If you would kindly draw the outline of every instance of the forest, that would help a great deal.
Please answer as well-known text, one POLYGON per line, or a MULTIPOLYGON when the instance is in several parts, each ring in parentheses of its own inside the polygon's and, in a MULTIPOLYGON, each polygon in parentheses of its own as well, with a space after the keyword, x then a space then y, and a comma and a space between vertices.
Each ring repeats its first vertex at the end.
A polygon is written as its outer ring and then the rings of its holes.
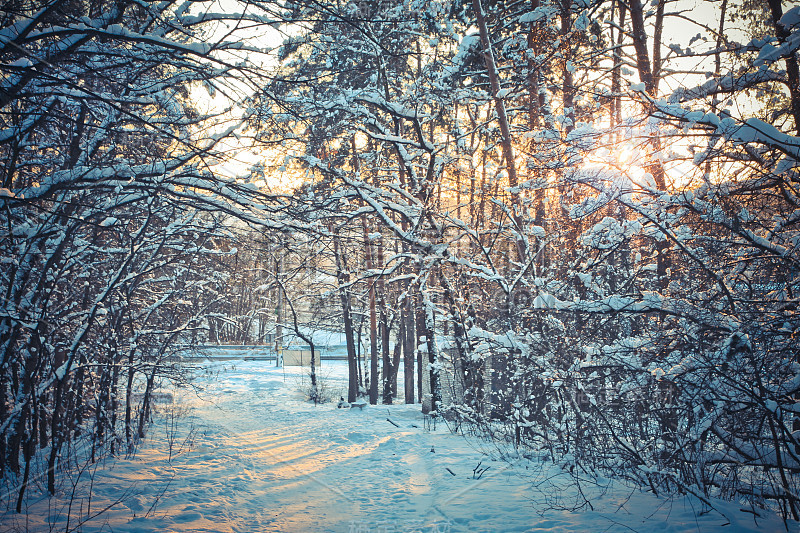
POLYGON ((718 499, 779 513, 788 523, 800 521, 800 7, 778 0, 162 0, 7 0, 0 13, 0 474, 15 491, 8 504, 19 512, 32 477, 42 472, 51 495, 79 447, 93 458, 129 454, 146 435, 156 383, 185 380, 179 356, 196 345, 281 343, 282 331, 297 334, 312 349, 312 401, 316 401, 313 329, 343 332, 349 363, 348 401, 416 403, 455 428, 560 460, 576 477, 609 475, 658 494, 691 494, 712 508, 718 499))

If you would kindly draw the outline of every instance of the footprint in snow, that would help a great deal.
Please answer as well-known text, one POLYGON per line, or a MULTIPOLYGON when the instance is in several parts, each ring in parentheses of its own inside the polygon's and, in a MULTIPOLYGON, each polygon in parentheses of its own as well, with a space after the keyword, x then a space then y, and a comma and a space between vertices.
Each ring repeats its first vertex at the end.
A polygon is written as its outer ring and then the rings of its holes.
POLYGON ((346 435, 346 438, 350 441, 356 443, 363 443, 367 442, 371 437, 368 435, 357 432, 351 432, 346 435))

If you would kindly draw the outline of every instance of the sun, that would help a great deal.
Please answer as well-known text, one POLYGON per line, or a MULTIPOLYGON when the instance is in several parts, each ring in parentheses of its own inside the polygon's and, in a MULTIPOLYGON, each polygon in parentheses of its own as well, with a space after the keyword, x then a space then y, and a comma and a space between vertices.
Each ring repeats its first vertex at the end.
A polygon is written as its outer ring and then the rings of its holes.
POLYGON ((623 188, 635 191, 649 190, 655 186, 653 178, 642 165, 651 157, 646 151, 633 144, 622 144, 615 146, 604 146, 586 155, 583 166, 584 170, 591 172, 601 172, 607 175, 609 179, 620 184, 624 184, 623 188))

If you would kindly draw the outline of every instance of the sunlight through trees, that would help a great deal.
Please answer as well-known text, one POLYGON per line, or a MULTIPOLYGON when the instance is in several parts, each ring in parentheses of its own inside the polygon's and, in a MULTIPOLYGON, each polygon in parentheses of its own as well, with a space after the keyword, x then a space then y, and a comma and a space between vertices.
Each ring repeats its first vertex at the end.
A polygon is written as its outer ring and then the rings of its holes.
POLYGON ((657 494, 691 493, 713 509, 716 499, 746 501, 753 513, 777 512, 786 520, 800 520, 800 354, 798 313, 800 220, 800 8, 775 0, 743 3, 677 0, 530 0, 383 0, 379 2, 280 1, 156 3, 84 1, 10 3, 0 18, 0 187, 3 311, 0 320, 0 472, 18 486, 14 504, 19 512, 32 475, 47 475, 50 494, 72 443, 89 442, 90 455, 127 452, 145 435, 154 383, 183 379, 177 356, 206 343, 279 346, 292 333, 314 348, 313 330, 343 332, 349 367, 348 401, 421 403, 425 412, 525 453, 544 450, 584 484, 601 475, 624 479, 657 494), (215 105, 196 96, 202 89, 215 105))

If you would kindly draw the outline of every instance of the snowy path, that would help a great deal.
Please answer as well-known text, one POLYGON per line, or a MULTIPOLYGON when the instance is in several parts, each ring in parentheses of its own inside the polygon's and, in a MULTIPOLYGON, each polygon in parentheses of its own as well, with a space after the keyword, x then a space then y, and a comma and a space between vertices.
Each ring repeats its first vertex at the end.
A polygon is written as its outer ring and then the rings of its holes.
MULTIPOLYGON (((486 458, 440 426, 436 432, 426 431, 418 406, 400 406, 338 410, 331 404, 314 407, 293 398, 298 377, 289 375, 286 382, 269 379, 281 371, 266 367, 261 377, 251 363, 240 363, 212 383, 218 394, 209 395, 216 401, 194 400, 196 423, 203 425, 194 450, 171 462, 181 486, 194 488, 190 504, 178 497, 172 506, 166 497, 156 514, 167 528, 197 531, 320 531, 381 530, 445 530, 470 521, 469 530, 492 530, 501 515, 506 528, 517 522, 516 530, 530 530, 535 511, 519 509, 526 502, 523 494, 513 498, 495 498, 494 508, 474 509, 475 499, 460 500, 465 490, 501 490, 506 496, 522 488, 518 480, 505 486, 506 475, 489 471, 484 480, 472 480, 472 468, 486 458), (386 420, 389 416, 401 428, 397 428, 386 420), (452 476, 445 467, 461 475, 452 476)), ((491 465, 498 472, 508 467, 504 462, 491 465)))
MULTIPOLYGON (((441 424, 435 432, 426 428, 418 406, 367 407, 363 409, 336 409, 335 404, 314 406, 302 401, 299 392, 301 369, 277 369, 262 361, 210 362, 197 379, 200 395, 186 389, 175 392, 175 403, 162 409, 161 420, 137 454, 98 471, 92 489, 92 509, 84 509, 87 515, 114 503, 109 511, 86 523, 82 531, 133 532, 331 532, 628 531, 658 531, 666 532, 759 530, 748 516, 738 512, 735 525, 723 527, 724 519, 710 513, 697 518, 696 508, 685 501, 665 502, 648 495, 618 489, 592 502, 597 512, 542 511, 555 499, 567 502, 575 494, 559 471, 549 464, 496 462, 476 448, 477 444, 452 434, 441 424), (179 418, 183 435, 189 426, 195 427, 193 446, 180 449, 184 436, 174 437, 172 459, 168 453, 170 411, 187 411, 179 418), (480 462, 491 468, 479 479, 473 479, 473 469, 480 462)), ((59 507, 44 499, 28 508, 28 530, 47 531, 59 507)), ((333 363, 323 371, 332 390, 344 389, 345 364, 333 363)), ((26 530, 6 517, 0 530, 26 530)), ((780 523, 760 524, 760 531, 772 531, 780 523)))

